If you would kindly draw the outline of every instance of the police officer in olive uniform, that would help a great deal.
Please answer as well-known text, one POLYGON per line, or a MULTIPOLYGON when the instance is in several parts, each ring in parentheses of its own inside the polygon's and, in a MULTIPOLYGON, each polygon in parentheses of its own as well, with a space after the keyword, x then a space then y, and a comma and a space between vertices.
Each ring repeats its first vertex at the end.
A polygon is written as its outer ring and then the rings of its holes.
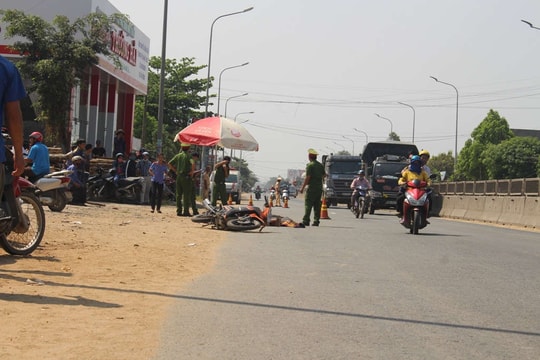
POLYGON ((309 226, 311 211, 313 207, 314 213, 314 220, 311 226, 319 226, 319 223, 321 211, 321 201, 323 190, 323 180, 326 175, 324 170, 324 166, 317 160, 318 153, 313 149, 309 149, 308 154, 309 162, 306 166, 305 179, 299 193, 303 193, 306 186, 308 186, 305 197, 305 214, 302 222, 305 226, 309 226))
POLYGON ((181 151, 177 154, 169 161, 168 165, 176 174, 176 198, 177 216, 191 216, 189 210, 192 203, 192 198, 193 182, 192 178, 194 170, 195 164, 192 160, 190 153, 189 155, 190 144, 185 143, 181 143, 181 151))

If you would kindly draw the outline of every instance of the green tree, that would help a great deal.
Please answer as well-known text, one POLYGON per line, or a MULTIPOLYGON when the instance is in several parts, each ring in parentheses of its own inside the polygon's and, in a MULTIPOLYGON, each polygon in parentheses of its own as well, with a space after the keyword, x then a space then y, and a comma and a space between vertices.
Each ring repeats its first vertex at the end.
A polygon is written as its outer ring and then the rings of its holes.
POLYGON ((110 52, 108 45, 107 36, 112 24, 125 17, 119 14, 108 16, 101 13, 93 13, 72 22, 65 16, 58 16, 50 23, 37 16, 27 14, 18 10, 4 10, 0 12, 3 22, 7 23, 5 34, 7 38, 19 36, 24 39, 14 42, 13 48, 23 56, 23 60, 18 65, 24 77, 32 81, 28 91, 38 93, 38 101, 34 103, 39 120, 44 122, 46 141, 52 144, 61 146, 65 149, 69 148, 68 120, 71 107, 71 92, 74 86, 78 84, 90 67, 98 63, 98 53, 109 57, 117 62, 117 57, 110 52))
POLYGON ((538 172, 538 158, 540 155, 540 140, 533 137, 514 137, 499 144, 490 146, 485 152, 484 162, 488 172, 489 179, 501 179, 524 178, 529 178, 537 176, 538 172))
MULTIPOLYGON (((194 58, 183 58, 178 61, 174 59, 166 59, 165 66, 164 97, 163 128, 163 151, 166 158, 171 158, 178 150, 173 141, 176 134, 190 124, 192 121, 203 117, 204 112, 198 110, 205 105, 206 78, 198 78, 198 72, 206 67, 205 65, 200 66, 194 65, 194 58)), ((159 95, 161 72, 161 57, 152 57, 149 62, 148 85, 147 95, 136 97, 136 106, 134 130, 135 136, 141 137, 144 148, 151 150, 156 150, 158 112, 159 106, 159 95), (146 110, 145 136, 142 140, 142 133, 145 111, 146 110)))
POLYGON ((390 132, 388 136, 388 140, 399 141, 401 141, 399 135, 396 133, 394 132, 390 132))
POLYGON ((445 179, 449 178, 454 172, 454 157, 451 150, 446 153, 441 153, 437 155, 431 157, 428 163, 428 165, 432 171, 432 173, 438 173, 445 172, 445 179))
POLYGON ((472 139, 468 139, 465 144, 458 157, 457 167, 453 179, 456 180, 480 180, 487 179, 488 175, 488 171, 486 167, 486 156, 485 151, 492 145, 496 145, 514 136, 510 129, 506 119, 500 116, 498 112, 491 109, 481 123, 475 128, 471 134, 472 139))

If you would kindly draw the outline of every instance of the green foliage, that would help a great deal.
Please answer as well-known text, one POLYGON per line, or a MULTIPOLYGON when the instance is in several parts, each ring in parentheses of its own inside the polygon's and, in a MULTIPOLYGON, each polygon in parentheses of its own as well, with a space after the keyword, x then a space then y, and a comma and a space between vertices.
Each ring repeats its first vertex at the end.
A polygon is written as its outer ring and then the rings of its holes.
POLYGON ((446 153, 441 153, 437 155, 431 157, 427 165, 429 166, 433 173, 437 173, 446 172, 446 178, 450 177, 454 172, 454 157, 451 150, 446 153))
POLYGON ((486 165, 486 152, 492 145, 496 145, 506 140, 510 139, 514 136, 509 127, 507 120, 499 115, 497 111, 490 110, 482 122, 475 128, 471 134, 472 139, 468 139, 465 144, 458 157, 458 161, 456 171, 452 180, 482 180, 487 179, 489 175, 486 165))
POLYGON ((243 159, 232 157, 230 166, 233 168, 239 169, 240 173, 240 177, 242 181, 242 192, 251 192, 251 190, 255 185, 259 181, 257 177, 249 168, 249 164, 243 159))
POLYGON ((484 156, 484 160, 488 173, 488 179, 494 179, 530 178, 537 176, 539 170, 538 165, 538 161, 540 154, 540 140, 533 137, 515 137, 496 145, 492 145, 486 149, 484 156))
POLYGON ((0 14, 3 22, 7 23, 5 33, 7 38, 16 37, 23 38, 14 43, 13 48, 23 56, 23 61, 18 64, 24 77, 32 81, 28 92, 36 91, 39 99, 34 104, 37 109, 38 119, 45 122, 45 133, 46 141, 52 145, 59 145, 69 149, 69 137, 66 129, 71 108, 71 90, 80 80, 86 77, 85 72, 93 65, 98 63, 97 53, 108 56, 116 61, 116 57, 109 51, 106 35, 114 22, 125 17, 118 14, 109 16, 99 13, 92 13, 82 18, 77 19, 72 22, 65 16, 58 16, 50 23, 37 16, 27 14, 18 10, 1 10, 0 14))
POLYGON ((396 133, 394 132, 390 132, 388 136, 388 140, 399 141, 401 141, 399 135, 396 133))
MULTIPOLYGON (((171 158, 178 151, 178 147, 173 141, 176 134, 190 124, 192 120, 202 118, 204 113, 198 110, 205 105, 206 98, 204 93, 206 88, 206 79, 197 78, 198 72, 206 66, 195 66, 193 58, 183 58, 179 61, 172 59, 166 59, 165 66, 164 94, 163 131, 163 143, 162 150, 166 158, 171 158)), ((142 140, 143 146, 148 149, 156 149, 161 71, 161 57, 152 57, 149 62, 148 85, 147 96, 140 96, 136 97, 135 128, 135 136, 142 136, 142 124, 144 117, 144 105, 146 100, 147 123, 145 125, 145 136, 142 140)))

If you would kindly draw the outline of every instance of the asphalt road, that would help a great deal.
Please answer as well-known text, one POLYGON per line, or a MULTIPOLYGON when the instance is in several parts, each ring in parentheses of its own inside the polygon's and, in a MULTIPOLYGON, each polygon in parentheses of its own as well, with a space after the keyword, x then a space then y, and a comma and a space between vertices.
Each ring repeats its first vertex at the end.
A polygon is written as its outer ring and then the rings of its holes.
MULTIPOLYGON (((162 344, 157 359, 520 359, 540 359, 540 234, 432 218, 431 225, 416 236, 408 233, 388 211, 356 219, 346 207, 328 209, 331 220, 323 220, 318 228, 268 228, 261 232, 232 233, 220 249, 216 268, 179 293, 163 331, 162 344)), ((274 208, 274 213, 300 220, 303 212, 302 199, 292 199, 289 209, 274 208)))

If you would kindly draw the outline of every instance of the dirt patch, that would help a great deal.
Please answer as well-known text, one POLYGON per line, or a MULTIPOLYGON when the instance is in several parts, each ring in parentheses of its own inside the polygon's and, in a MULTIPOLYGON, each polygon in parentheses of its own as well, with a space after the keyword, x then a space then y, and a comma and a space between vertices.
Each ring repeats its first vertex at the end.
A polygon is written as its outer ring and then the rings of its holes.
POLYGON ((3 338, 0 348, 0 359, 111 359, 147 359, 153 356, 159 343, 160 331, 167 309, 180 289, 199 275, 209 270, 214 262, 216 249, 227 233, 202 227, 183 217, 177 217, 174 206, 164 206, 161 214, 152 214, 147 206, 107 204, 103 206, 69 206, 61 213, 46 212, 46 233, 40 247, 30 257, 13 257, 0 250, 0 304, 3 338))

